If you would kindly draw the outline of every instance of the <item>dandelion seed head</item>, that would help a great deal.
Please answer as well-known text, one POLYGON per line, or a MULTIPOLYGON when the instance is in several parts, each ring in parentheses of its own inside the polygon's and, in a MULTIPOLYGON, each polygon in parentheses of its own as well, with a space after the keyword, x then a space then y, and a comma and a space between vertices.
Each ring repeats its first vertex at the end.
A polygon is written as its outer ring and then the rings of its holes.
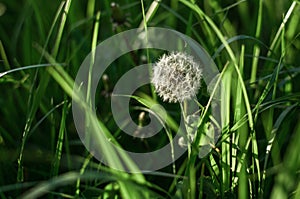
POLYGON ((174 102, 182 102, 185 100, 190 99, 197 94, 200 87, 201 80, 202 76, 202 70, 199 64, 194 61, 193 57, 185 53, 181 52, 173 52, 168 55, 164 55, 160 58, 158 62, 154 64, 152 77, 151 81, 155 88, 158 94, 163 100, 171 103, 174 102))

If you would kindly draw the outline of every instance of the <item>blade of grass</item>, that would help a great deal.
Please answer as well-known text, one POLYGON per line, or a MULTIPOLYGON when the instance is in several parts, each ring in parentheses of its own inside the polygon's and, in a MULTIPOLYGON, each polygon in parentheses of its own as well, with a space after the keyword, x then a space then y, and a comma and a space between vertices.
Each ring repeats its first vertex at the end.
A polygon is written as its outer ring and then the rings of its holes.
MULTIPOLYGON (((89 154, 85 159, 79 173, 82 176, 83 175, 92 157, 93 157, 92 154, 89 154)), ((79 176, 76 182, 76 186, 75 197, 78 198, 80 194, 80 185, 81 179, 79 176)))
MULTIPOLYGON (((246 125, 244 124, 245 125, 241 125, 233 135, 232 142, 234 143, 232 147, 233 157, 232 164, 232 168, 235 172, 237 168, 238 158, 238 150, 237 146, 239 146, 239 148, 244 148, 246 143, 249 136, 248 133, 248 129, 246 125)), ((247 165, 245 161, 240 171, 233 174, 233 178, 232 182, 239 180, 238 186, 239 194, 240 199, 241 198, 248 198, 249 194, 248 186, 247 169, 247 165)), ((235 114, 234 118, 235 122, 236 123, 242 119, 245 114, 245 110, 244 103, 242 99, 242 92, 239 81, 238 83, 237 81, 236 92, 236 97, 233 97, 236 99, 235 108, 235 114)), ((242 45, 240 57, 240 69, 241 73, 243 73, 244 67, 244 63, 245 47, 246 46, 242 45)), ((232 183, 231 190, 234 190, 234 183, 232 183)))
MULTIPOLYGON (((256 81, 257 70, 258 64, 259 59, 258 59, 260 52, 260 47, 256 44, 255 43, 253 50, 253 55, 251 71, 250 83, 252 83, 256 81)), ((259 1, 259 5, 257 19, 256 27, 255 38, 258 39, 260 38, 262 24, 263 12, 263 0, 257 0, 259 1)), ((253 84, 252 84, 253 86, 255 85, 253 84)))
MULTIPOLYGON (((232 80, 231 82, 233 69, 229 64, 228 68, 224 73, 222 80, 223 85, 225 91, 221 97, 221 112, 222 130, 222 134, 228 134, 229 132, 230 116, 230 110, 231 92, 232 80)), ((222 142, 221 159, 221 161, 220 166, 221 164, 222 178, 221 176, 222 181, 220 189, 221 191, 221 196, 223 199, 225 191, 228 191, 230 186, 230 175, 231 160, 230 137, 227 138, 227 139, 222 142)))
MULTIPOLYGON (((267 138, 269 138, 271 130, 272 130, 273 122, 274 109, 272 106, 266 113, 266 119, 262 122, 264 122, 264 125, 266 133, 267 138)), ((272 95, 272 99, 273 101, 276 97, 276 93, 277 89, 278 79, 279 73, 281 69, 281 67, 276 67, 275 76, 273 88, 272 95)), ((281 56, 279 62, 279 64, 282 64, 284 62, 285 52, 285 47, 284 36, 285 34, 284 27, 281 36, 282 36, 281 39, 282 51, 281 56)))
POLYGON ((95 56, 96 50, 97 40, 99 33, 99 26, 100 14, 100 10, 96 15, 96 20, 94 26, 93 36, 92 38, 91 53, 91 57, 88 78, 87 95, 87 104, 91 104, 91 98, 90 100, 91 94, 91 84, 92 78, 93 66, 95 62, 95 56))
POLYGON ((51 53, 54 58, 56 58, 57 55, 59 50, 59 47, 61 44, 62 35, 64 30, 66 21, 69 11, 72 0, 66 0, 65 2, 64 9, 62 15, 60 24, 56 38, 55 43, 54 41, 54 46, 51 53))
MULTIPOLYGON (((141 22, 142 26, 143 29, 140 30, 143 31, 141 30, 145 29, 146 37, 146 43, 148 43, 147 30, 147 22, 148 22, 146 17, 144 4, 144 0, 139 1, 141 2, 141 6, 143 18, 143 21, 141 22)), ((154 10, 153 10, 149 12, 149 16, 153 15, 151 14, 154 13, 154 10)))
POLYGON ((95 6, 95 0, 88 0, 87 7, 87 9, 86 14, 87 18, 91 18, 94 14, 95 6))
MULTIPOLYGON (((148 20, 150 20, 156 12, 157 8, 158 10, 159 3, 155 1, 153 1, 147 13, 147 15, 145 14, 144 1, 145 0, 141 0, 141 5, 143 20, 140 24, 139 29, 139 31, 145 30, 145 36, 146 34, 145 40, 146 38, 146 43, 148 44, 148 30, 147 26, 148 20)), ((156 96, 154 88, 154 87, 151 83, 150 87, 152 95, 152 96, 156 101, 156 96)), ((148 63, 152 63, 150 61, 150 57, 149 50, 147 47, 146 52, 146 54, 148 63)), ((149 67, 149 74, 152 74, 152 69, 153 68, 149 67)))
POLYGON ((64 100, 63 102, 56 105, 43 116, 37 123, 33 126, 28 134, 28 137, 30 137, 33 133, 43 121, 57 109, 65 103, 66 103, 64 100))
POLYGON ((293 2, 285 15, 285 16, 275 36, 272 42, 270 48, 270 52, 269 50, 267 56, 269 57, 271 55, 271 51, 275 51, 276 45, 278 44, 278 40, 280 39, 282 32, 283 29, 285 25, 291 16, 291 13, 292 15, 294 9, 295 9, 297 1, 293 1, 293 2))
POLYGON ((243 164, 241 169, 238 174, 237 173, 239 179, 238 190, 238 198, 242 198, 245 199, 249 198, 249 190, 247 185, 248 179, 248 174, 246 168, 247 165, 245 164, 243 164))
POLYGON ((52 171, 50 172, 50 176, 57 176, 59 170, 60 162, 62 154, 62 150, 64 138, 65 131, 66 125, 66 119, 68 112, 69 106, 66 95, 64 97, 65 99, 63 108, 62 113, 61 121, 60 125, 59 132, 57 140, 55 153, 54 158, 52 164, 52 171))
POLYGON ((0 55, 4 63, 4 66, 6 70, 10 70, 10 65, 8 60, 7 57, 3 44, 1 40, 0 41, 0 55))

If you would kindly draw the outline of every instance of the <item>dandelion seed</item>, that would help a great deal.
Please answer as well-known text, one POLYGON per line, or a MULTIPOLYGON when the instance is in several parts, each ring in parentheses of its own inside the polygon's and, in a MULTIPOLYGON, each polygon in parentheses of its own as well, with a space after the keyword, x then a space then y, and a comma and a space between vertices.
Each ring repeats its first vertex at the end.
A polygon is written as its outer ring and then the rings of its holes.
POLYGON ((201 80, 202 76, 202 70, 199 64, 194 61, 193 57, 185 53, 181 52, 173 52, 168 55, 163 55, 158 62, 154 64, 153 71, 153 75, 151 81, 155 88, 159 96, 162 97, 163 101, 174 102, 182 102, 185 100, 190 99, 197 94, 200 87, 201 80))

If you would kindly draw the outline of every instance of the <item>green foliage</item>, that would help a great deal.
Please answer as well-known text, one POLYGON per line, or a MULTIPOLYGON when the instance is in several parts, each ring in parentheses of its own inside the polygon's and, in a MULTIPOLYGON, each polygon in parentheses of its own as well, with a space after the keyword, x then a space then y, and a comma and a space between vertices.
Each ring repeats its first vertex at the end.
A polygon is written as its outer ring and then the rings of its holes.
MULTIPOLYGON (((29 0, 13 1, 5 0, 0 3, 0 198, 35 198, 39 197, 56 198, 240 198, 300 198, 300 146, 298 142, 300 138, 300 86, 298 82, 300 70, 300 26, 299 21, 300 2, 289 0, 266 1, 260 0, 220 1, 206 0, 202 1, 186 0, 157 1, 127 0, 118 1, 119 6, 112 6, 109 0, 97 1, 93 0, 83 1, 47 1, 29 0), (190 36, 202 45, 213 58, 219 70, 225 91, 222 97, 222 135, 210 153, 202 159, 198 158, 198 148, 201 142, 201 134, 207 127, 205 123, 210 114, 209 109, 211 102, 205 87, 201 88, 198 96, 201 120, 198 126, 198 133, 189 151, 171 165, 158 171, 143 174, 139 173, 130 174, 109 168, 97 161, 84 147, 77 134, 71 112, 71 99, 80 100, 80 96, 72 95, 76 73, 85 57, 102 41, 120 32, 134 28, 146 28, 151 26, 171 28, 190 36)), ((117 59, 105 72, 107 78, 102 78, 97 90, 99 94, 96 99, 97 117, 86 110, 87 118, 94 129, 99 129, 106 133, 96 138, 101 145, 104 135, 116 145, 131 151, 148 151, 152 146, 161 147, 170 141, 178 129, 181 113, 179 105, 165 103, 155 95, 152 87, 141 87, 133 96, 122 96, 131 98, 130 109, 133 120, 140 125, 146 125, 150 120, 147 114, 143 119, 139 119, 140 112, 148 112, 161 119, 165 113, 158 108, 152 109, 157 102, 163 105, 168 111, 164 128, 155 138, 132 140, 117 127, 113 119, 110 107, 110 95, 118 79, 127 71, 137 65, 145 63, 145 55, 148 62, 155 62, 162 54, 160 50, 149 49, 131 52, 117 59)), ((136 166, 125 154, 121 157, 111 148, 102 147, 103 153, 111 163, 134 170, 136 166)), ((79 102, 84 106, 90 103, 90 98, 79 102)))

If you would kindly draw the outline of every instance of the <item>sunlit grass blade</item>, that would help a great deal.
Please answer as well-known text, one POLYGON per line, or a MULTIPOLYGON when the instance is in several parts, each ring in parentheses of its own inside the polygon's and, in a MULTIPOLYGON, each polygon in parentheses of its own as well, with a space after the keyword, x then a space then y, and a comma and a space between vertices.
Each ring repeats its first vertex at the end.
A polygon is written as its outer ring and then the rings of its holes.
MULTIPOLYGON (((255 43, 253 50, 253 57, 251 71, 250 83, 252 83, 256 81, 257 70, 258 64, 259 59, 258 59, 260 52, 260 47, 256 44, 255 43)), ((258 39, 260 38, 262 26, 263 10, 263 0, 260 0, 259 3, 258 13, 257 18, 256 27, 255 38, 258 39)))
MULTIPOLYGON (((92 157, 93 157, 92 154, 89 154, 85 159, 79 173, 81 175, 83 175, 92 157)), ((80 183, 81 179, 79 177, 76 182, 76 186, 75 197, 79 197, 80 193, 80 183)))
MULTIPOLYGON (((222 94, 221 99, 221 111, 222 131, 222 135, 225 135, 229 133, 230 113, 231 89, 232 83, 231 78, 232 80, 232 74, 233 70, 232 65, 229 65, 228 69, 225 71, 222 80, 225 92, 222 94)), ((224 193, 229 190, 230 184, 231 179, 230 178, 231 160, 230 137, 227 137, 227 139, 222 141, 221 156, 222 157, 221 161, 222 181, 222 185, 220 188, 221 192, 221 196, 224 197, 224 193)))
MULTIPOLYGON (((249 134, 248 129, 246 124, 242 124, 237 128, 236 133, 233 133, 232 138, 232 157, 232 169, 234 170, 232 182, 238 182, 238 190, 239 197, 243 198, 247 198, 249 196, 248 181, 249 183, 247 176, 248 175, 246 162, 245 161, 238 172, 237 167, 239 160, 238 158, 239 148, 244 148, 246 143, 249 136, 249 134)), ((244 101, 242 99, 242 91, 239 82, 237 82, 235 97, 235 109, 234 120, 236 125, 239 121, 243 119, 246 113, 244 105, 244 101)), ((243 74, 244 69, 244 65, 245 47, 244 44, 241 49, 240 60, 239 65, 241 73, 243 74)), ((231 189, 233 189, 236 184, 232 183, 231 185, 231 189)))
POLYGON ((100 12, 97 12, 96 19, 94 26, 94 30, 92 39, 91 48, 91 57, 89 69, 88 79, 87 94, 87 99, 86 99, 88 104, 92 103, 91 102, 91 98, 90 100, 91 94, 91 88, 92 74, 93 68, 95 61, 95 55, 96 51, 97 39, 99 35, 99 28, 100 12))
POLYGON ((94 15, 95 5, 95 0, 88 0, 87 7, 86 15, 88 19, 89 18, 92 17, 94 15))

